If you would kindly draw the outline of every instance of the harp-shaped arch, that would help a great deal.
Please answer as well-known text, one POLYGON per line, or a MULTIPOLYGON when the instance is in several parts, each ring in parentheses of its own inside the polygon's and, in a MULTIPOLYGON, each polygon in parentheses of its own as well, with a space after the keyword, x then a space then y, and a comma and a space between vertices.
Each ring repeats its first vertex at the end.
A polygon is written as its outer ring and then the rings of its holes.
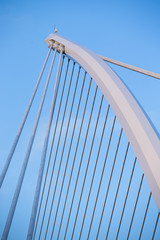
POLYGON ((64 46, 65 50, 65 54, 69 55, 72 58, 80 64, 90 75, 94 80, 104 95, 107 99, 125 132, 137 157, 141 167, 147 180, 156 203, 160 210, 160 179, 159 175, 160 171, 160 143, 159 139, 154 130, 147 117, 135 99, 125 85, 110 67, 98 56, 90 50, 78 44, 68 40, 56 34, 50 34, 45 41, 49 44, 49 41, 53 41, 59 44, 64 46))
MULTIPOLYGON (((48 105, 52 95, 52 99, 42 152, 38 154, 37 159, 41 157, 39 168, 36 188, 31 191, 30 197, 34 197, 28 230, 27 239, 48 239, 49 234, 53 239, 105 239, 128 239, 134 235, 134 239, 141 239, 141 236, 149 237, 153 239, 159 235, 160 213, 160 180, 159 176, 160 168, 160 140, 148 118, 126 86, 109 66, 97 55, 83 46, 72 42, 56 34, 51 34, 46 40, 49 50, 23 120, 0 177, 0 187, 7 171, 31 106, 46 64, 52 49, 54 52, 34 125, 10 208, 3 232, 2 239, 7 239, 9 233, 28 163, 41 113, 46 116, 46 111, 42 111, 44 100, 48 105), (48 99, 45 100, 52 70, 55 78, 53 94, 48 93, 48 99), (56 56, 57 52, 60 52, 58 62, 56 56), (47 157, 47 150, 50 146, 50 151, 47 157), (48 140, 52 135, 52 143, 48 140)), ((31 165, 30 172, 34 169, 31 165)))

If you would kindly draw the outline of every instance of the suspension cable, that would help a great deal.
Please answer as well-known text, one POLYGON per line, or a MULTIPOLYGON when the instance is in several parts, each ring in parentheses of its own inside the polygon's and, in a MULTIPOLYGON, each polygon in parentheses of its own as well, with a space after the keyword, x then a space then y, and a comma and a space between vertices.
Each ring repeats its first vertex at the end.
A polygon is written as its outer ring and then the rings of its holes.
MULTIPOLYGON (((40 204, 39 205, 39 209, 38 211, 36 223, 33 237, 33 240, 35 239, 36 232, 38 224, 41 208, 44 194, 45 186, 46 188, 46 183, 48 175, 49 168, 50 164, 51 157, 54 143, 55 135, 57 127, 58 120, 59 116, 60 108, 61 108, 61 104, 63 96, 64 89, 66 81, 66 77, 63 84, 63 87, 61 95, 60 103, 57 116, 56 122, 53 135, 52 141, 51 148, 50 152, 49 157, 47 168, 45 176, 44 185, 43 183, 43 188, 41 196, 40 204)), ((63 59, 61 69, 60 75, 58 83, 60 82, 61 75, 64 61, 65 56, 63 56, 63 59)), ((68 70, 69 58, 68 60, 67 68, 66 73, 68 70)))
POLYGON ((143 221, 140 233, 139 238, 139 240, 140 240, 142 235, 143 229, 145 222, 148 210, 151 198, 152 194, 151 191, 150 193, 147 205, 145 213, 143 220, 143 221))
POLYGON ((95 138, 95 137, 97 130, 98 123, 101 111, 103 101, 104 97, 104 95, 102 95, 99 109, 98 114, 97 120, 96 121, 96 125, 95 127, 93 136, 90 150, 89 157, 87 163, 87 165, 84 178, 83 181, 83 183, 81 191, 79 200, 78 205, 77 211, 76 213, 76 217, 74 223, 73 232, 72 230, 72 235, 71 239, 73 239, 75 228, 77 220, 77 219, 79 212, 81 201, 83 193, 84 188, 87 175, 88 171, 88 169, 90 161, 92 151, 95 138))
POLYGON ((6 174, 11 161, 13 155, 17 145, 19 139, 25 123, 29 112, 31 107, 36 93, 41 80, 42 76, 43 73, 48 59, 52 48, 50 45, 49 50, 44 63, 38 79, 34 90, 29 103, 23 119, 20 126, 17 134, 14 141, 11 149, 8 156, 3 169, 0 176, 0 187, 1 187, 6 174))
POLYGON ((128 142, 125 155, 121 171, 119 179, 118 186, 117 188, 115 197, 113 206, 110 219, 108 228, 106 236, 105 240, 106 239, 108 238, 108 236, 110 228, 113 215, 114 211, 117 198, 119 190, 119 188, 120 186, 123 173, 123 172, 125 165, 126 160, 129 147, 130 143, 128 142))
MULTIPOLYGON (((45 173, 45 178, 43 186, 42 195, 41 193, 41 198, 38 211, 36 222, 34 230, 33 239, 34 240, 35 238, 37 227, 40 213, 41 209, 42 202, 45 188, 47 178, 48 174, 48 172, 50 164, 51 157, 53 146, 53 142, 54 142, 52 139, 51 149, 48 162, 47 166, 46 175, 45 173)), ((63 59, 62 61, 60 73, 58 82, 57 91, 58 93, 59 85, 61 77, 62 70, 65 56, 63 54, 63 59)), ((55 130, 57 125, 56 125, 54 129, 53 140, 55 135, 55 130)), ((55 102, 57 98, 57 94, 56 97, 55 102)), ((62 95, 61 93, 61 97, 62 99, 62 95)), ((58 114, 57 119, 59 115, 60 114, 58 114)), ((55 122, 57 123, 57 121, 55 122)))
POLYGON ((91 110, 88 124, 87 129, 87 130, 83 146, 82 151, 81 159, 80 162, 78 170, 78 175, 77 173, 76 181, 74 189, 74 194, 73 192, 72 200, 70 208, 68 217, 67 221, 67 225, 65 231, 64 240, 66 237, 67 232, 70 219, 70 217, 73 205, 75 193, 76 192, 76 188, 78 181, 80 171, 82 163, 83 156, 86 144, 87 139, 90 126, 92 116, 93 112, 93 110, 94 106, 97 93, 98 87, 97 85, 96 88, 93 101, 91 110))
POLYGON ((142 74, 147 75, 154 78, 160 79, 160 74, 155 73, 147 70, 145 70, 141 68, 130 65, 116 60, 110 59, 110 58, 99 55, 99 58, 100 56, 103 60, 119 66, 126 68, 130 70, 138 72, 142 74))
MULTIPOLYGON (((58 150, 57 150, 59 145, 61 134, 63 126, 64 119, 67 106, 69 95, 71 87, 73 73, 74 71, 75 63, 74 61, 73 66, 70 80, 69 85, 67 96, 65 103, 64 111, 61 125, 60 130, 60 132, 58 142, 55 157, 56 155, 58 150)), ((54 171, 56 160, 56 158, 54 158, 52 169, 50 181, 49 186, 47 197, 46 202, 48 201, 49 193, 51 185, 51 183, 54 171)), ((65 78, 67 77, 68 69, 66 72, 65 78)), ((46 205, 45 203, 45 207, 46 209, 46 205)), ((46 211, 45 208, 44 211, 46 211)))
POLYGON ((77 121, 77 119, 79 111, 81 101, 82 97, 83 89, 84 89, 84 85, 86 77, 86 71, 83 79, 83 81, 81 91, 78 104, 75 120, 73 128, 72 133, 69 149, 67 158, 64 172, 61 186, 60 193, 58 201, 58 206, 57 204, 56 212, 53 225, 52 230, 51 239, 52 239, 55 226, 56 221, 59 208, 59 206, 61 198, 63 187, 64 186, 64 182, 65 178, 68 165, 69 158, 70 154, 73 141, 74 133, 75 133, 75 129, 77 121))
POLYGON ((112 138, 113 134, 114 127, 115 125, 116 117, 115 115, 113 122, 111 131, 110 135, 107 149, 105 158, 102 171, 100 180, 97 193, 96 198, 96 199, 93 210, 90 224, 89 228, 88 237, 89 238, 90 233, 91 229, 94 216, 97 203, 100 190, 102 181, 105 168, 108 156, 109 151, 112 138))
POLYGON ((126 204, 129 192, 131 184, 134 171, 137 160, 137 158, 135 158, 132 170, 129 182, 129 184, 127 189, 127 193, 126 194, 124 203, 123 208, 121 215, 119 224, 117 233, 116 238, 116 240, 118 239, 118 237, 121 225, 123 217, 126 204))
POLYGON ((87 96, 84 109, 82 118, 80 128, 77 142, 76 147, 76 148, 73 161, 70 175, 69 179, 68 188, 67 186, 67 191, 64 204, 61 218, 60 223, 59 229, 58 232, 57 240, 59 239, 60 232, 62 224, 64 214, 65 210, 65 208, 68 196, 70 185, 72 177, 74 166, 76 157, 79 144, 80 137, 82 132, 82 130, 81 132, 83 124, 84 120, 84 117, 86 112, 87 102, 88 104, 88 99, 90 91, 92 80, 92 79, 91 77, 88 90, 87 95, 87 96))
POLYGON ((127 240, 129 239, 130 234, 133 221, 136 209, 139 197, 142 185, 144 177, 144 174, 142 174, 141 180, 138 192, 137 196, 136 201, 133 212, 130 225, 129 228, 128 235, 127 236, 127 240))
MULTIPOLYGON (((49 217, 47 222, 47 226, 45 236, 45 240, 48 232, 48 230, 52 209, 54 198, 57 187, 58 180, 61 167, 62 160, 59 165, 58 172, 56 180, 56 185, 55 183, 54 191, 52 199, 51 208, 50 207, 49 217)), ((47 195, 47 201, 46 199, 45 209, 43 214, 43 218, 41 226, 42 229, 45 214, 48 201, 49 193, 50 195, 50 190, 52 182, 53 174, 53 170, 51 176, 50 180, 49 187, 47 195)), ((57 158, 57 154, 58 152, 59 146, 62 130, 64 120, 66 109, 66 107, 63 114, 62 126, 61 124, 61 126, 58 142, 56 150, 55 158, 55 162, 57 158)), ((72 110, 71 109, 70 111, 69 118, 67 126, 63 148, 64 148, 66 139, 67 137, 71 115, 72 110)), ((72 71, 70 84, 71 84, 73 76, 75 66, 75 62, 73 63, 73 67, 72 71)), ((70 92, 70 87, 69 85, 69 90, 67 96, 66 106, 67 106, 69 94, 70 92)), ((75 93, 77 88, 77 83, 78 83, 77 81, 76 86, 74 91, 74 95, 75 97, 75 93)), ((78 74, 77 80, 78 82, 79 72, 78 74)), ((74 102, 74 97, 73 100, 72 102, 74 102)), ((70 108, 72 109, 72 107, 70 108)), ((79 70, 80 72, 80 69, 79 70)), ((41 232, 40 233, 41 235, 41 232)))
POLYGON ((93 184, 95 173, 96 171, 99 158, 100 150, 101 150, 102 142, 104 135, 105 130, 108 117, 109 109, 110 109, 110 105, 108 105, 108 107, 104 123, 102 132, 100 141, 97 154, 96 158, 96 162, 94 168, 93 175, 92 173, 92 178, 91 182, 88 196, 87 201, 86 208, 85 206, 85 211, 83 217, 81 228, 80 232, 79 239, 81 239, 81 236, 82 232, 85 219, 88 206, 91 192, 93 184))
POLYGON ((53 117, 53 114, 55 106, 55 100, 57 93, 57 89, 59 76, 61 60, 63 51, 63 49, 61 49, 60 52, 59 60, 56 77, 54 87, 52 100, 50 112, 49 116, 48 125, 45 138, 42 155, 39 171, 37 182, 34 199, 30 220, 29 227, 28 231, 27 240, 31 240, 33 235, 34 228, 36 217, 40 192, 42 181, 43 174, 44 170, 45 161, 46 157, 48 144, 50 133, 51 126, 53 117))
POLYGON ((47 79, 43 94, 41 102, 39 108, 35 123, 33 129, 32 133, 28 146, 26 154, 24 160, 21 170, 20 174, 16 188, 12 201, 10 209, 6 223, 5 227, 3 232, 2 239, 7 239, 10 228, 14 214, 19 195, 24 177, 28 162, 32 147, 35 136, 39 121, 43 105, 47 90, 53 66, 57 50, 55 48, 55 52, 52 60, 51 65, 47 79))
POLYGON ((106 203, 108 195, 108 193, 109 191, 112 178, 115 164, 117 156, 117 155, 119 148, 120 143, 123 130, 123 128, 121 128, 121 131, 119 137, 117 146, 114 159, 112 167, 110 176, 108 185, 107 190, 105 197, 105 198, 102 211, 100 220, 98 228, 97 237, 96 235, 96 240, 98 239, 98 237, 102 221, 103 216, 106 203))
MULTIPOLYGON (((62 151, 60 159, 60 163, 59 165, 58 172, 56 180, 55 188, 54 189, 54 193, 52 199, 51 207, 50 209, 50 213, 48 221, 48 225, 50 221, 50 218, 53 206, 55 195, 57 187, 58 179, 59 179, 59 175, 61 168, 62 161, 65 147, 66 143, 67 135, 68 135, 68 131, 70 123, 70 121, 72 113, 74 102, 76 94, 78 83, 80 73, 81 67, 80 65, 79 68, 77 79, 75 88, 74 93, 73 99, 72 102, 70 111, 68 124, 67 126, 67 130, 65 135, 65 139, 63 145, 62 151)), ((53 233, 52 231, 51 238, 52 240, 52 235, 53 233)), ((76 119, 73 121, 77 121, 76 119)))
POLYGON ((155 234, 157 227, 160 215, 160 212, 158 212, 157 218, 154 230, 152 237, 152 240, 154 240, 155 234))

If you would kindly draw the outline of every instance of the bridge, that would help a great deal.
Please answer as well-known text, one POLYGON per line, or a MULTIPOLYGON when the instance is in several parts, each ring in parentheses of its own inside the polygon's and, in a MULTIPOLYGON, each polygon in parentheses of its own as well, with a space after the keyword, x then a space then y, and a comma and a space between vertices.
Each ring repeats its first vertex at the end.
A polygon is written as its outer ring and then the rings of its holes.
MULTIPOLYGON (((41 98, 37 113, 32 121, 34 125, 27 143, 24 139, 26 149, 24 159, 21 159, 21 167, 11 202, 4 218, 4 226, 1 239, 13 239, 10 231, 13 226, 13 222, 23 189, 23 184, 36 138, 43 143, 35 158, 36 164, 35 174, 36 180, 33 197, 29 197, 26 202, 31 198, 32 209, 28 210, 30 217, 26 234, 26 239, 159 239, 160 233, 159 211, 160 207, 160 145, 159 136, 149 118, 124 83, 106 62, 111 62, 120 66, 160 79, 160 75, 138 68, 95 54, 89 49, 55 34, 50 34, 45 41, 49 48, 46 58, 20 127, 8 156, 0 177, 0 187, 7 187, 6 177, 10 167, 15 161, 14 156, 20 143, 26 123, 36 100, 43 76, 47 79, 44 85, 44 89, 40 91, 41 98), (48 117, 44 139, 39 138, 38 132, 42 129, 40 123, 44 109, 49 109, 48 117), (51 63, 46 76, 47 63, 52 55, 51 63), (54 78, 54 86, 52 81, 54 78)), ((18 233, 14 238, 18 239, 18 233)), ((24 209, 26 204, 23 200, 24 209)))

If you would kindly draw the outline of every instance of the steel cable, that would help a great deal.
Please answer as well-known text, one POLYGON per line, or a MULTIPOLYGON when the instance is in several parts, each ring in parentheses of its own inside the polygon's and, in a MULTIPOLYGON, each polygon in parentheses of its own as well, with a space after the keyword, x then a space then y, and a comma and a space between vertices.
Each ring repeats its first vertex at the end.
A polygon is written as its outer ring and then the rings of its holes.
POLYGON ((90 233, 91 229, 94 216, 97 203, 100 190, 102 181, 105 168, 108 155, 111 142, 113 134, 114 127, 115 125, 116 117, 115 115, 114 120, 112 126, 112 127, 108 143, 108 145, 106 153, 104 162, 103 166, 100 180, 97 193, 95 202, 93 210, 90 224, 89 228, 88 237, 86 238, 89 238, 90 233))
POLYGON ((88 171, 88 169, 90 161, 92 151, 94 142, 97 129, 99 119, 101 110, 104 97, 104 95, 102 95, 101 101, 98 113, 98 115, 95 128, 94 131, 94 132, 91 145, 89 156, 87 163, 87 165, 84 178, 82 187, 80 195, 80 198, 78 204, 78 208, 76 213, 76 217, 74 223, 73 232, 72 230, 72 235, 71 239, 73 239, 74 233, 75 228, 76 224, 79 211, 82 197, 84 188, 87 175, 88 171))
POLYGON ((3 232, 2 239, 7 239, 10 228, 14 214, 18 199, 24 177, 26 170, 28 162, 32 147, 35 136, 39 121, 43 105, 47 90, 51 74, 57 50, 55 48, 55 51, 51 64, 49 72, 45 86, 42 98, 37 115, 36 119, 31 136, 26 153, 23 164, 21 170, 20 174, 16 188, 12 201, 11 205, 7 219, 5 227, 3 232))
MULTIPOLYGON (((58 142, 56 150, 56 155, 58 151, 58 148, 60 139, 63 126, 65 114, 67 106, 69 95, 72 81, 73 71, 74 73, 75 61, 73 64, 71 76, 69 84, 69 88, 68 88, 69 90, 67 96, 65 105, 64 109, 64 113, 63 114, 61 126, 60 131, 58 142)), ((56 161, 56 158, 54 158, 52 170, 51 175, 49 186, 48 193, 47 192, 47 197, 44 211, 46 211, 46 208, 48 200, 50 189, 53 175, 56 161)), ((67 73, 66 72, 65 78, 67 77, 67 73)), ((43 214, 44 216, 44 213, 43 214)))
POLYGON ((157 227, 160 215, 160 212, 158 212, 157 218, 154 230, 152 237, 152 240, 154 240, 155 234, 157 227))
POLYGON ((92 79, 90 79, 90 83, 89 86, 86 100, 84 109, 82 118, 80 128, 77 142, 76 147, 76 148, 75 152, 72 166, 70 175, 69 179, 68 188, 67 186, 67 191, 64 204, 61 218, 60 223, 59 229, 58 231, 57 240, 59 239, 60 232, 63 219, 65 208, 66 204, 69 191, 71 180, 74 167, 76 156, 78 147, 81 134, 82 126, 83 126, 84 118, 85 114, 88 101, 88 97, 89 97, 90 90, 92 79))
POLYGON ((88 206, 91 192, 93 184, 95 174, 99 158, 100 150, 101 150, 102 142, 104 135, 105 130, 108 117, 109 109, 110 109, 110 105, 108 105, 108 107, 104 123, 102 132, 100 141, 98 150, 96 158, 96 162, 94 168, 93 175, 92 173, 92 178, 91 182, 88 196, 87 201, 86 208, 85 206, 85 211, 83 217, 81 228, 80 232, 79 239, 81 239, 81 236, 82 232, 85 219, 88 206))
POLYGON ((96 88, 93 101, 91 110, 89 118, 88 127, 87 125, 87 130, 83 146, 82 151, 81 159, 80 162, 78 170, 78 172, 75 185, 74 190, 73 197, 72 195, 72 200, 70 208, 68 217, 67 222, 66 228, 65 231, 64 240, 66 237, 67 232, 70 219, 70 217, 73 205, 75 193, 76 192, 76 188, 78 181, 79 176, 82 163, 83 156, 85 148, 88 135, 90 125, 93 112, 93 110, 94 106, 97 93, 98 87, 97 85, 96 88))
MULTIPOLYGON (((66 82, 64 79, 63 87, 62 91, 61 96, 58 112, 55 126, 52 140, 51 148, 49 156, 49 159, 46 172, 44 181, 43 188, 41 196, 40 204, 39 205, 39 209, 38 211, 36 223, 34 231, 33 240, 35 239, 35 237, 37 229, 40 213, 43 199, 45 187, 46 186, 46 182, 48 174, 50 163, 53 147, 55 136, 56 131, 57 127, 58 120, 59 116, 60 109, 63 95, 64 88, 65 86, 65 82, 66 82)), ((63 56, 62 66, 61 67, 61 71, 59 79, 59 83, 60 81, 61 76, 64 60, 65 56, 63 56)), ((68 70, 68 66, 67 64, 67 68, 68 70)))
POLYGON ((63 148, 62 151, 59 165, 58 172, 56 180, 56 185, 55 183, 54 191, 52 199, 50 211, 48 221, 47 223, 47 227, 45 235, 45 240, 47 235, 47 234, 50 221, 51 214, 54 201, 56 191, 59 177, 59 175, 61 168, 62 160, 64 152, 66 140, 67 138, 69 128, 71 117, 72 112, 73 108, 74 101, 77 89, 78 81, 80 73, 81 67, 79 67, 79 69, 77 77, 76 85, 74 91, 71 107, 70 111, 69 118, 67 126, 66 134, 65 135, 65 139, 63 144, 63 148))
POLYGON ((110 186, 112 178, 113 173, 116 160, 118 151, 119 149, 120 142, 123 130, 121 127, 121 131, 119 137, 117 146, 114 159, 112 167, 110 176, 108 185, 107 190, 105 197, 105 198, 102 211, 99 224, 98 229, 98 230, 97 234, 96 239, 98 239, 98 237, 102 221, 103 216, 106 203, 107 199, 110 186))
POLYGON ((82 97, 82 95, 84 87, 85 80, 86 76, 86 71, 84 77, 83 81, 80 95, 78 105, 75 119, 73 128, 72 133, 69 149, 67 158, 64 172, 61 186, 60 193, 57 206, 56 211, 55 217, 52 229, 51 239, 52 239, 55 225, 56 221, 59 208, 59 206, 61 198, 63 188, 64 184, 64 182, 65 178, 68 165, 69 158, 72 145, 73 141, 73 137, 75 132, 76 122, 77 124, 77 119, 79 111, 81 101, 82 97))
POLYGON ((138 192, 137 196, 136 201, 133 212, 130 225, 129 228, 128 235, 127 236, 127 240, 129 239, 130 234, 133 221, 136 209, 139 197, 142 185, 144 177, 144 174, 142 174, 141 180, 138 192))
POLYGON ((29 103, 26 111, 20 126, 18 132, 14 141, 11 149, 8 156, 3 169, 0 176, 0 187, 1 187, 6 174, 11 161, 13 155, 19 139, 25 123, 29 112, 31 107, 36 93, 41 80, 42 76, 43 73, 47 62, 51 51, 52 47, 50 47, 44 63, 38 79, 34 90, 29 103))
POLYGON ((123 172, 125 165, 126 160, 129 147, 129 144, 131 143, 128 142, 126 151, 122 167, 119 180, 118 185, 116 192, 115 198, 112 210, 110 219, 108 228, 106 236, 105 240, 106 239, 108 238, 108 236, 110 228, 113 215, 114 211, 117 198, 118 194, 121 181, 123 173, 123 172))
POLYGON ((142 235, 143 229, 145 222, 148 210, 151 198, 152 194, 151 191, 150 193, 147 205, 145 213, 143 220, 143 222, 141 228, 140 235, 139 236, 139 240, 140 240, 142 235))
POLYGON ((123 208, 121 215, 119 224, 117 233, 116 238, 116 240, 118 239, 118 237, 121 225, 123 217, 126 204, 129 192, 131 184, 134 171, 137 160, 137 158, 135 158, 132 170, 130 178, 128 187, 127 192, 126 194, 124 203, 123 208))
POLYGON ((55 105, 56 102, 55 101, 57 95, 57 91, 59 84, 58 79, 59 81, 60 68, 62 56, 63 50, 60 51, 59 59, 56 76, 54 86, 52 99, 50 111, 48 122, 47 131, 46 129, 46 134, 44 142, 42 154, 39 170, 38 176, 37 183, 35 191, 34 199, 32 209, 30 220, 27 237, 27 240, 31 240, 32 239, 35 223, 37 211, 39 198, 40 196, 40 192, 42 181, 43 174, 44 170, 45 163, 47 151, 49 139, 51 127, 55 105))

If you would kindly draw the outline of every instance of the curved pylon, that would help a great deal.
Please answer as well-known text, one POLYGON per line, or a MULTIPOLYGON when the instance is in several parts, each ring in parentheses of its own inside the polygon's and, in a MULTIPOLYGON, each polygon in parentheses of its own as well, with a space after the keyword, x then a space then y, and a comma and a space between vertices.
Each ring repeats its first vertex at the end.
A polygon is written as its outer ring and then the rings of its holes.
POLYGON ((65 53, 70 57, 79 63, 90 75, 94 80, 104 95, 111 106, 120 123, 124 130, 129 141, 130 142, 135 154, 137 157, 143 172, 149 185, 154 198, 157 205, 160 211, 160 141, 154 130, 147 117, 135 99, 125 85, 110 67, 97 55, 90 50, 78 44, 64 38, 56 34, 50 34, 45 41, 48 43, 51 41, 57 42, 59 45, 63 45, 65 49, 65 53))

